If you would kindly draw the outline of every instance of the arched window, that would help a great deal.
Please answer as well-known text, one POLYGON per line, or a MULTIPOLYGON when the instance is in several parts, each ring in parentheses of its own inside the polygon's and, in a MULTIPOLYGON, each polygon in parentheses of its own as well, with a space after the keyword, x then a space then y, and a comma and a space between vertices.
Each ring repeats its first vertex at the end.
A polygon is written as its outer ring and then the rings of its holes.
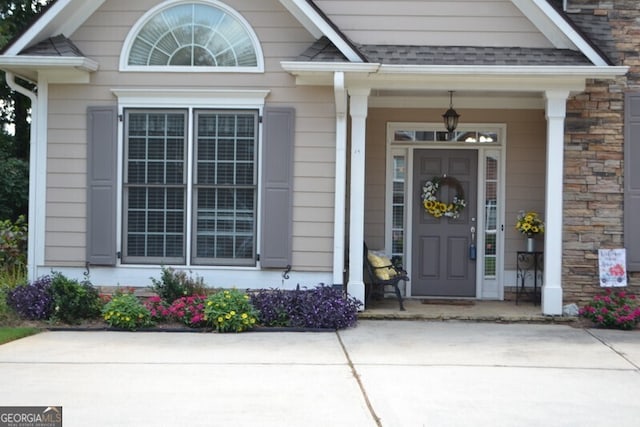
POLYGON ((121 59, 121 69, 149 71, 150 67, 159 67, 164 71, 174 69, 178 71, 204 69, 211 71, 232 68, 236 71, 261 71, 263 67, 262 57, 257 38, 244 18, 228 7, 216 1, 196 2, 171 1, 148 12, 134 27, 125 41, 124 55, 121 59))

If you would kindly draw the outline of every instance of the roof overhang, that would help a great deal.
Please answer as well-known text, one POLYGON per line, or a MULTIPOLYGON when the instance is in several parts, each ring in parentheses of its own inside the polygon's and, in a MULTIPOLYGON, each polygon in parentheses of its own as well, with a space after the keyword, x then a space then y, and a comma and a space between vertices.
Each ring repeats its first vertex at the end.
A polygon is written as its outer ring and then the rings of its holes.
POLYGON ((596 66, 604 66, 609 64, 607 59, 590 44, 587 40, 570 25, 567 21, 547 0, 511 0, 514 5, 535 25, 556 48, 577 50, 581 52, 596 66))
POLYGON ((41 16, 22 34, 16 39, 4 50, 3 55, 12 56, 17 56, 21 51, 42 41, 52 36, 60 34, 68 37, 72 34, 103 4, 105 0, 58 0, 48 6, 41 16))
POLYGON ((40 77, 45 77, 49 83, 88 83, 90 78, 90 74, 98 69, 98 62, 85 57, 28 56, 0 56, 0 69, 11 72, 16 75, 22 78, 36 83, 40 77))
POLYGON ((294 76, 298 85, 308 85, 333 86, 335 72, 343 72, 345 76, 345 87, 366 87, 372 89, 441 90, 484 90, 507 91, 530 91, 535 92, 560 88, 575 93, 584 91, 587 79, 613 79, 625 75, 628 71, 628 67, 599 66, 483 66, 389 65, 374 63, 361 64, 304 62, 286 61, 281 63, 282 68, 294 76))
POLYGON ((360 52, 355 48, 321 11, 306 0, 278 0, 317 40, 324 35, 332 42, 349 61, 358 62, 363 62, 364 58, 360 52))
MULTIPOLYGON (((566 18, 546 0, 510 0, 551 43, 556 49, 568 49, 580 51, 596 66, 605 66, 610 64, 607 58, 599 51, 565 19, 566 18)), ((324 35, 332 42, 349 61, 356 62, 362 62, 364 58, 357 48, 350 42, 321 10, 314 6, 313 2, 306 0, 279 0, 317 40, 324 35)))

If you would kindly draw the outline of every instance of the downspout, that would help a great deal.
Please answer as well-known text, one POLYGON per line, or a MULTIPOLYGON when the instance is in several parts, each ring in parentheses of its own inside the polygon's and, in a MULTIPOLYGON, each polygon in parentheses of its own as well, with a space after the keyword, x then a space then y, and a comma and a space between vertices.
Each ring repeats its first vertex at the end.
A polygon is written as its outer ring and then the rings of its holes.
POLYGON ((31 281, 36 278, 36 217, 36 207, 35 203, 36 189, 36 174, 38 170, 36 142, 37 138, 38 98, 36 93, 18 84, 15 79, 15 75, 9 71, 5 71, 5 79, 9 87, 16 92, 21 94, 29 98, 31 102, 31 112, 29 169, 28 227, 27 260, 27 268, 28 280, 31 281))
POLYGON ((346 196, 347 146, 347 94, 344 85, 344 72, 336 72, 334 75, 334 87, 336 114, 336 146, 335 169, 335 189, 334 212, 334 234, 333 267, 333 285, 344 285, 345 238, 346 196))

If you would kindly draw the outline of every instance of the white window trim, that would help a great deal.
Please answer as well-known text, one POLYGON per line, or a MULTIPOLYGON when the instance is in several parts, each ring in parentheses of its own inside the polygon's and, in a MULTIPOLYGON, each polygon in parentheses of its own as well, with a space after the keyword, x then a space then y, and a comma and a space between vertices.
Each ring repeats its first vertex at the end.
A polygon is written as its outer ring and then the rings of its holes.
POLYGON ((119 62, 119 71, 124 72, 169 72, 220 73, 224 72, 245 73, 264 73, 264 57, 259 39, 252 27, 242 15, 227 5, 217 0, 168 0, 148 10, 132 27, 124 41, 119 62), (216 7, 222 10, 236 19, 243 25, 251 41, 255 51, 257 64, 253 67, 233 67, 223 66, 217 67, 195 66, 133 66, 128 64, 128 60, 131 48, 139 32, 146 23, 158 12, 181 4, 201 4, 216 7))
MULTIPOLYGON (((115 88, 110 90, 118 99, 118 116, 123 118, 125 109, 140 108, 183 108, 189 110, 189 128, 194 128, 191 116, 194 109, 204 108, 209 109, 247 109, 258 110, 259 117, 263 116, 265 99, 271 91, 267 90, 195 90, 175 88, 143 89, 115 88)), ((118 120, 117 175, 117 192, 116 247, 121 250, 123 243, 123 198, 124 138, 124 120, 118 120)), ((204 266, 191 264, 189 243, 186 248, 185 258, 185 264, 177 267, 193 267, 209 269, 217 269, 260 270, 258 261, 255 266, 204 266)), ((261 173, 258 173, 256 217, 256 248, 260 247, 260 239, 262 226, 260 217, 262 198, 261 173)), ((187 141, 188 147, 187 172, 189 177, 193 172, 192 149, 193 142, 191 131, 187 141)), ((258 134, 258 168, 263 157, 262 146, 262 127, 259 123, 258 134)), ((128 268, 148 268, 148 264, 123 264, 120 256, 117 261, 117 266, 128 268)), ((188 214, 187 219, 186 233, 191 233, 192 219, 188 214)), ((187 203, 191 202, 189 191, 187 203)))

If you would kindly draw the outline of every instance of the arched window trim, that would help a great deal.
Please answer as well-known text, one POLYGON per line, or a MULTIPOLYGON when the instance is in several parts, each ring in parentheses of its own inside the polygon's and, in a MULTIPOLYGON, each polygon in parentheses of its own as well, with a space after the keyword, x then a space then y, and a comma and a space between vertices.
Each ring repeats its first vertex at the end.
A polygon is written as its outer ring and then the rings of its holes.
POLYGON ((246 19, 234 9, 223 3, 217 0, 167 0, 146 12, 133 26, 129 32, 124 42, 120 57, 119 71, 124 71, 157 72, 210 72, 259 73, 264 72, 264 57, 259 40, 253 29, 246 19), (182 4, 200 4, 208 6, 217 7, 236 19, 242 24, 248 35, 252 43, 256 56, 257 65, 252 67, 242 66, 215 66, 211 67, 205 66, 149 66, 129 65, 128 62, 130 51, 138 34, 147 22, 158 13, 165 10, 182 4))

